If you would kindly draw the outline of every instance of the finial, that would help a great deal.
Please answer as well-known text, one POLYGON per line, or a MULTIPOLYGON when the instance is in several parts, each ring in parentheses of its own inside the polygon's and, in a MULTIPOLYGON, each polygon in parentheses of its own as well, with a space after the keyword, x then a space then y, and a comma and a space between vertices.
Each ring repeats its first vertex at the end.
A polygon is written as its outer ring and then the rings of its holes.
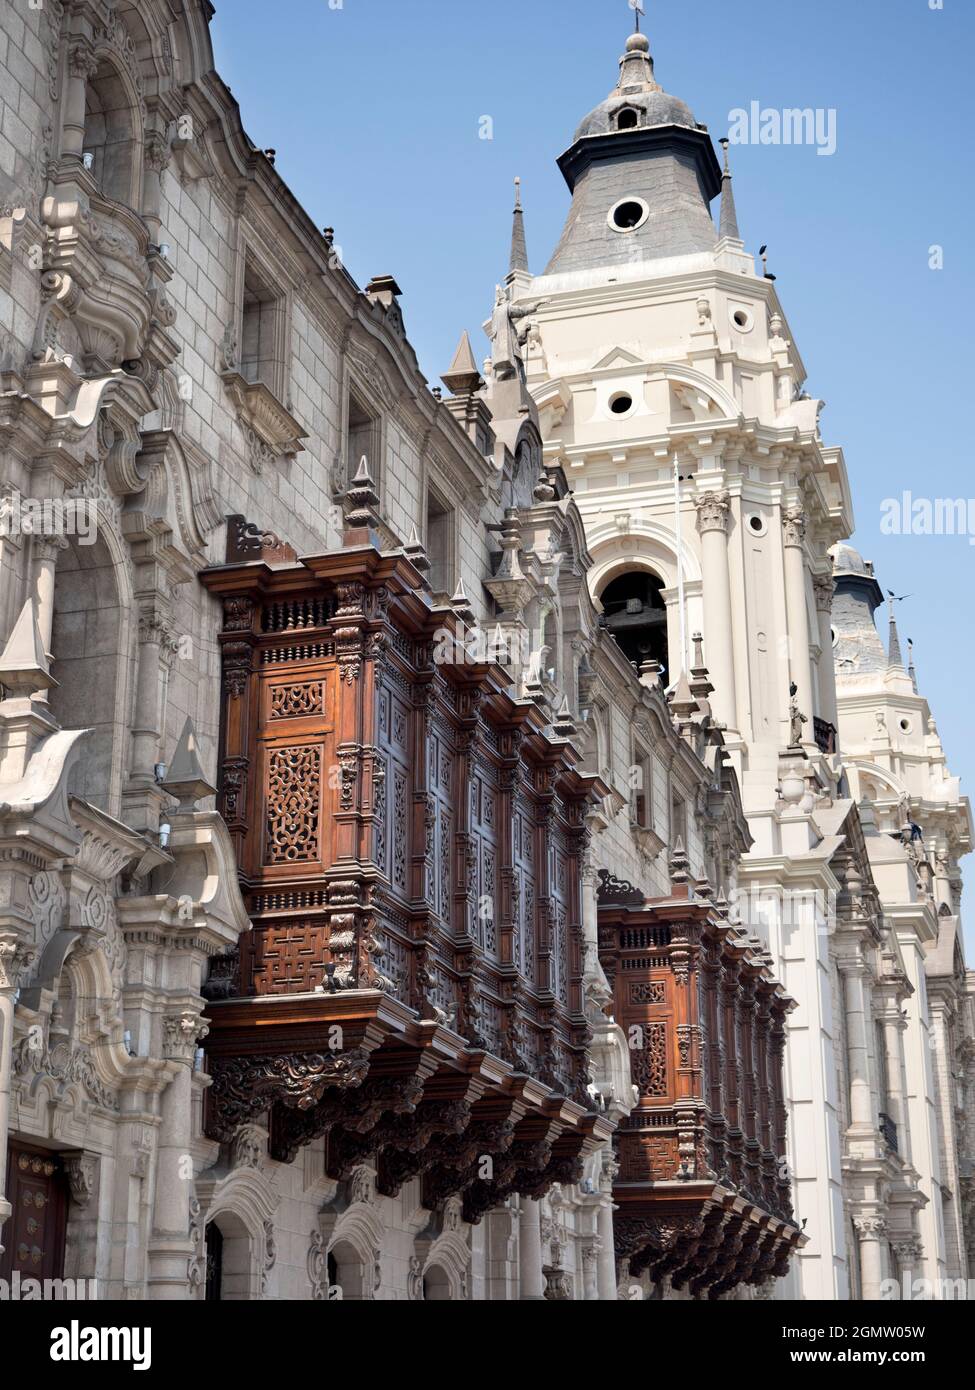
POLYGON ((723 150, 724 162, 722 183, 719 237, 740 240, 740 234, 730 168, 729 155, 730 138, 724 137, 719 142, 723 150))
POLYGON ((553 736, 559 739, 573 740, 577 735, 577 729, 570 710, 567 697, 564 697, 562 703, 552 727, 553 736))
POLYGON ((215 794, 215 789, 206 779, 198 755, 198 737, 191 718, 187 718, 171 762, 161 786, 179 801, 178 811, 193 811, 198 801, 215 794))
POLYGON ((466 592, 463 579, 459 579, 457 588, 450 600, 450 605, 457 617, 466 624, 473 621, 475 615, 466 592))
POLYGON ((406 555, 417 570, 422 574, 427 574, 432 567, 426 551, 420 540, 415 522, 411 528, 410 536, 405 549, 406 555))
POLYGON ((634 14, 635 26, 634 35, 641 35, 640 24, 641 16, 645 16, 645 12, 643 0, 628 0, 629 7, 633 10, 634 14))
POLYGON ((57 686, 58 682, 51 676, 35 614, 33 600, 27 599, 0 656, 0 684, 9 698, 30 698, 43 691, 57 686))
POLYGON ((672 884, 688 883, 688 860, 681 837, 679 835, 675 840, 668 864, 668 871, 672 884))
POLYGON ((379 506, 379 498, 369 471, 367 457, 363 455, 358 469, 346 494, 351 507, 346 517, 346 528, 367 528, 377 524, 373 509, 379 506))
POLYGON ((474 358, 469 336, 466 329, 462 334, 448 371, 442 375, 441 379, 454 396, 469 396, 483 387, 484 383, 474 358))
POLYGON ((913 653, 914 649, 914 645, 913 640, 909 638, 908 643, 909 662, 908 669, 908 673, 911 679, 914 693, 918 694, 918 685, 913 653))

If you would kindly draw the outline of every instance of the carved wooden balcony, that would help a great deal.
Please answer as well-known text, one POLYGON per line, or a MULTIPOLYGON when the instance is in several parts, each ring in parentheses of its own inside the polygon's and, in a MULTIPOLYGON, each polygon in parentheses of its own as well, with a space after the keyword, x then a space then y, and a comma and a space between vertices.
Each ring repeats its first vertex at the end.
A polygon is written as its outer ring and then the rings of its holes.
POLYGON ((571 742, 550 735, 536 704, 512 699, 504 670, 484 664, 434 662, 449 631, 463 653, 463 625, 451 609, 434 607, 422 579, 404 553, 354 547, 274 568, 260 560, 210 569, 202 582, 224 602, 221 808, 235 843, 241 886, 254 924, 235 957, 214 961, 208 985, 208 1131, 225 1141, 241 1123, 269 1111, 274 1156, 289 1160, 304 1143, 325 1136, 329 1173, 340 1178, 367 1155, 378 1154, 380 1188, 391 1193, 416 1176, 431 1207, 462 1191, 471 1220, 517 1191, 536 1194, 580 1174, 582 1156, 613 1130, 590 1097, 582 992, 581 873, 588 810, 603 788, 579 771, 571 742))
POLYGON ((786 1016, 794 1005, 771 974, 771 962, 760 943, 729 923, 703 884, 695 892, 686 875, 686 860, 672 859, 672 897, 647 903, 639 891, 602 873, 599 894, 600 958, 614 992, 614 1014, 630 1039, 632 1075, 640 1100, 616 1137, 619 1174, 615 1185, 617 1257, 634 1277, 648 1270, 654 1281, 669 1275, 674 1287, 715 1298, 741 1283, 758 1285, 786 1273, 791 1252, 804 1239, 794 1223, 785 1153, 786 1125, 782 1074, 786 1016))

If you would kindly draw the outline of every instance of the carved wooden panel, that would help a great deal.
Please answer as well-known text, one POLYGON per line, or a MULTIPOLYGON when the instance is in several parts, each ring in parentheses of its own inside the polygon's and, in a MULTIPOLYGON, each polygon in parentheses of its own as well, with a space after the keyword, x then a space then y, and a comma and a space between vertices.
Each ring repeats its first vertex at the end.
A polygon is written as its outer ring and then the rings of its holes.
POLYGON ((268 749, 266 757, 266 837, 265 862, 270 865, 279 864, 312 863, 321 859, 321 845, 323 748, 320 744, 268 749))

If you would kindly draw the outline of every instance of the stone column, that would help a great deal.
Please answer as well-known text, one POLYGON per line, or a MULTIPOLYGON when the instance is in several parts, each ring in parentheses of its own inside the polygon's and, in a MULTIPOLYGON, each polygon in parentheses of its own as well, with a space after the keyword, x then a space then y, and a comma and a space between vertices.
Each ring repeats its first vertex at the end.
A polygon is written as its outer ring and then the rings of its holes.
POLYGON ((732 606, 728 558, 728 531, 730 500, 727 493, 707 492, 696 500, 698 528, 701 536, 702 556, 705 655, 711 680, 715 688, 711 703, 717 721, 734 730, 738 728, 734 654, 732 606))
POLYGON ((913 1292, 913 1282, 916 1271, 921 1264, 923 1256, 923 1247, 918 1239, 909 1239, 897 1242, 893 1247, 898 1262, 901 1282, 901 1299, 910 1297, 913 1292))
MULTIPOLYGON (((6 1197, 7 1164, 14 1015, 14 996, 16 988, 18 947, 13 938, 1 938, 0 943, 0 1241, 2 1241, 3 1227, 12 1212, 6 1197)), ((5 1249, 0 1242, 0 1253, 5 1249)))
POLYGON ((847 1037, 847 1047, 850 1081, 850 1114, 851 1124, 875 1130, 876 1125, 868 1064, 867 1010, 865 985, 866 967, 860 958, 839 957, 838 964, 844 990, 847 1037))
POLYGON ((135 711, 132 738, 132 761, 130 781, 150 785, 155 784, 155 768, 160 749, 161 724, 160 713, 163 671, 163 650, 173 639, 164 618, 155 607, 149 606, 140 612, 138 634, 139 643, 135 711))
POLYGON ((904 1078, 903 1035, 908 1027, 896 998, 885 997, 880 1015, 883 1032, 887 1079, 887 1112, 897 1127, 899 1156, 906 1162, 911 1162, 910 1136, 904 1078))
POLYGON ((544 1299, 545 1283, 543 1268, 539 1202, 528 1198, 522 1198, 519 1214, 520 1301, 540 1301, 544 1299))
POLYGON ((189 1167, 192 1139, 192 1081, 194 1057, 199 1042, 209 1030, 194 1010, 187 1008, 164 1018, 163 1056, 177 1065, 176 1073, 162 1096, 151 1242, 148 1253, 148 1298, 155 1300, 181 1300, 190 1297, 190 1261, 193 1251, 190 1229, 190 1205, 193 1194, 193 1174, 189 1167))
POLYGON ((155 130, 147 132, 144 147, 143 214, 149 229, 152 243, 158 246, 161 238, 162 177, 171 160, 170 145, 164 134, 155 130))
POLYGON ((607 1145, 603 1151, 603 1162, 600 1183, 601 1200, 598 1215, 599 1267, 598 1271, 599 1297, 601 1301, 616 1301, 618 1296, 616 1272, 613 1220, 614 1208, 612 1194, 613 1184, 619 1172, 619 1167, 613 1154, 611 1146, 607 1145))
POLYGON ((69 48, 67 76, 64 92, 64 114, 62 144, 62 156, 76 156, 80 160, 83 153, 86 111, 86 84, 97 70, 98 61, 88 44, 82 41, 69 48))
POLYGON ((791 678, 798 688, 797 699, 799 709, 808 719, 807 739, 811 741, 814 706, 809 648, 810 642, 806 596, 806 582, 804 552, 806 517, 800 506, 783 511, 782 517, 784 546, 785 589, 788 631, 789 664, 791 678))
MULTIPOLYGON (((64 536, 35 535, 32 540, 33 584, 33 598, 38 627, 45 654, 50 665, 55 655, 52 651, 56 568, 58 553, 68 548, 69 542, 64 536)), ((49 692, 45 690, 37 693, 34 698, 40 702, 47 702, 49 692)))
POLYGON ((834 584, 831 576, 815 576, 813 583, 817 612, 821 653, 819 667, 819 706, 821 717, 838 729, 835 674, 833 657, 831 616, 834 593, 834 584))
POLYGON ((880 1215, 865 1215, 854 1217, 854 1224, 859 1243, 861 1278, 861 1292, 863 1301, 877 1301, 881 1299, 885 1265, 883 1247, 886 1238, 887 1223, 880 1215))

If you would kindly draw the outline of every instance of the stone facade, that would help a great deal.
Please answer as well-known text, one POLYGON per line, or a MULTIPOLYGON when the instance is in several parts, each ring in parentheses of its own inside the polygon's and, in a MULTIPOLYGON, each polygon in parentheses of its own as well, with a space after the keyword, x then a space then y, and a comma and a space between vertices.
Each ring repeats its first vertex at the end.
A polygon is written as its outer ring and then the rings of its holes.
MULTIPOLYGON (((637 673, 602 627, 590 595, 590 559, 581 518, 562 473, 544 460, 538 410, 526 391, 507 291, 498 296, 493 327, 491 390, 486 394, 465 339, 446 375, 448 400, 422 378, 405 331, 398 286, 378 274, 364 290, 347 275, 329 231, 321 232, 243 132, 236 104, 213 70, 206 0, 6 7, 0 20, 0 1194, 36 1161, 60 1188, 67 1228, 63 1272, 98 1281, 100 1297, 154 1299, 612 1299, 614 1163, 608 1143, 588 1156, 583 1177, 536 1200, 515 1197, 476 1225, 465 1221, 457 1201, 432 1215, 408 1183, 397 1199, 377 1194, 373 1162, 340 1183, 327 1176, 323 1140, 305 1147, 291 1164, 269 1158, 267 1129, 247 1124, 229 1144, 206 1138, 206 1023, 202 982, 249 926, 227 825, 217 811, 221 605, 198 581, 226 559, 284 562, 341 547, 357 498, 377 496, 378 543, 427 569, 433 595, 447 602, 478 640, 501 632, 512 690, 573 741, 606 786, 593 820, 582 930, 595 1103, 612 1126, 634 1103, 623 1031, 606 1014, 608 990, 596 953, 596 868, 638 879, 651 894, 669 892, 668 849, 685 852, 694 878, 734 889, 738 860, 749 840, 733 772, 707 706, 707 672, 698 661, 696 693, 670 709, 652 669, 637 673)), ((0 1242, 16 1229, 10 1202, 0 1195, 0 1242)))

